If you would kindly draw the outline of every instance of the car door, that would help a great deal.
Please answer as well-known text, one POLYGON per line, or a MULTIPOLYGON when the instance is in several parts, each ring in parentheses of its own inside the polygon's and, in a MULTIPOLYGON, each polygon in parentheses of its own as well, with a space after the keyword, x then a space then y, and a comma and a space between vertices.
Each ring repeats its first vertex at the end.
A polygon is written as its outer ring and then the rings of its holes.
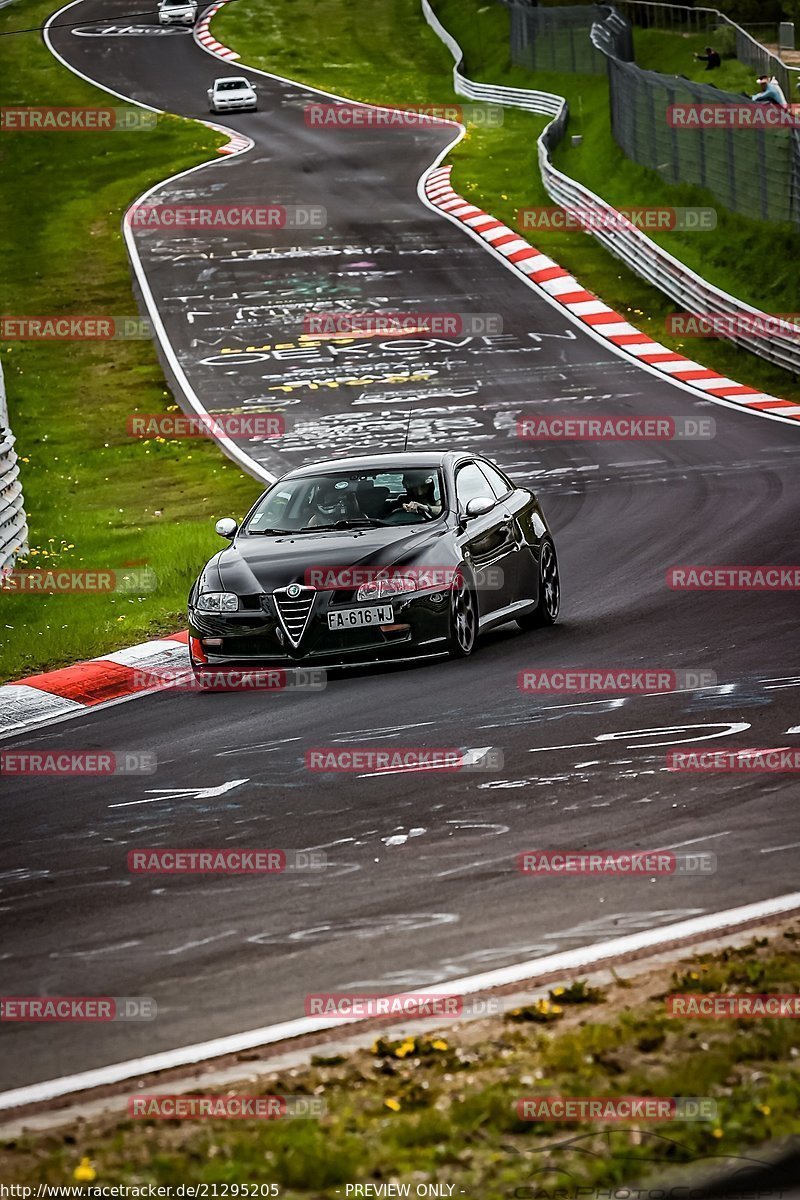
POLYGON ((473 567, 477 581, 481 616, 486 615, 512 602, 514 557, 516 550, 511 518, 503 505, 499 503, 487 478, 475 461, 468 461, 457 466, 455 477, 455 488, 459 519, 462 529, 462 552, 465 562, 473 567), (466 518, 467 504, 474 499, 484 499, 492 501, 492 509, 479 516, 466 518))
POLYGON ((514 550, 508 556, 508 582, 510 586, 509 603, 521 599, 536 599, 538 588, 538 558, 532 547, 538 543, 538 537, 532 524, 533 515, 536 508, 535 499, 531 491, 516 487, 497 467, 481 458, 479 465, 511 521, 511 531, 515 544, 514 550))

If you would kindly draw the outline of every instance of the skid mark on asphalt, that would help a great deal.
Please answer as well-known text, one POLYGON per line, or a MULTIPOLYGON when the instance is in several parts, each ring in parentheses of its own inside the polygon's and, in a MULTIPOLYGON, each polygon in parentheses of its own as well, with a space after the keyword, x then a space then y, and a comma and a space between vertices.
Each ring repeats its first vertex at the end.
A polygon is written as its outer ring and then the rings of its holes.
POLYGON ((367 978, 352 978, 340 985, 343 990, 361 988, 398 988, 430 985, 438 981, 462 977, 485 967, 510 965, 516 962, 543 957, 577 945, 590 944, 619 936, 624 933, 655 927, 702 914, 705 910, 701 908, 686 908, 628 912, 614 912, 561 930, 545 933, 540 940, 480 949, 450 958, 445 957, 435 973, 417 970, 391 971, 367 978))
POLYGON ((237 934, 238 930, 228 930, 202 939, 200 939, 188 942, 168 950, 159 951, 159 953, 166 956, 171 956, 202 947, 237 934))
POLYGON ((360 941, 411 932, 418 929, 438 925, 457 924, 460 920, 459 914, 443 912, 417 913, 395 914, 385 917, 355 918, 321 924, 290 932, 265 931, 247 938, 247 942, 259 945, 283 945, 299 943, 325 943, 346 938, 360 941))

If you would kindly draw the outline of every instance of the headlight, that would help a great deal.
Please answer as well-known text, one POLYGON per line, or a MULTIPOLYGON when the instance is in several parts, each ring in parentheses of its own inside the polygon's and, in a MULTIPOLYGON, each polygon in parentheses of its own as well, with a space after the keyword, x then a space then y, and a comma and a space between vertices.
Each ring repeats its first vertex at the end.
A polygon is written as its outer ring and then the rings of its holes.
POLYGON ((358 588, 356 596, 357 601, 372 600, 378 600, 384 597, 412 593, 419 590, 419 585, 412 578, 401 576, 394 576, 390 577, 380 577, 363 584, 358 588))
POLYGON ((198 595, 195 607, 200 611, 215 613, 238 611, 239 601, 235 594, 228 592, 205 592, 198 595))

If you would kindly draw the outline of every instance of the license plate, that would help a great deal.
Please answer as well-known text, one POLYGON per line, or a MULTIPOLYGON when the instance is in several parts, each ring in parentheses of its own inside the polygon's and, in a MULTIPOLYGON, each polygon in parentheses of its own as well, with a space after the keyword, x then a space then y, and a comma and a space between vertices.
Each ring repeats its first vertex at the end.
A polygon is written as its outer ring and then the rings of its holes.
POLYGON ((341 609, 328 613, 328 626, 330 630, 337 630, 393 623, 393 609, 391 604, 377 606, 341 609))

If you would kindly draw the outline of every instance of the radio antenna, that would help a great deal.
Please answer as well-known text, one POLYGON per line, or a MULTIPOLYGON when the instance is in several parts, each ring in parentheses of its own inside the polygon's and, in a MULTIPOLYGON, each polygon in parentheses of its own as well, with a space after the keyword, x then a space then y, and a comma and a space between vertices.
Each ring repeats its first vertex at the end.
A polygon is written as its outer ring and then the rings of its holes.
POLYGON ((407 446, 409 435, 410 429, 410 425, 412 410, 410 405, 409 405, 404 442, 403 449, 404 454, 407 450, 407 446))

